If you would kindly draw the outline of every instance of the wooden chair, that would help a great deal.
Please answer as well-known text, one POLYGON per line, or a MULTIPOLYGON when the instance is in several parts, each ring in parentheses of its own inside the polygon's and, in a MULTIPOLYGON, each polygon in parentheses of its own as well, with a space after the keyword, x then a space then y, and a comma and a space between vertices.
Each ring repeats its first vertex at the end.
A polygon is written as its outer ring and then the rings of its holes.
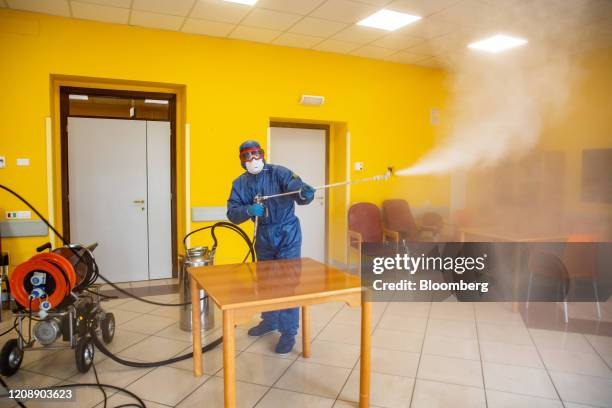
POLYGON ((393 242, 396 246, 399 241, 399 235, 396 231, 392 231, 384 228, 382 223, 380 210, 375 204, 362 202, 363 203, 357 203, 351 206, 348 213, 347 261, 349 271, 351 266, 351 255, 356 252, 360 273, 362 245, 364 243, 374 243, 393 242))

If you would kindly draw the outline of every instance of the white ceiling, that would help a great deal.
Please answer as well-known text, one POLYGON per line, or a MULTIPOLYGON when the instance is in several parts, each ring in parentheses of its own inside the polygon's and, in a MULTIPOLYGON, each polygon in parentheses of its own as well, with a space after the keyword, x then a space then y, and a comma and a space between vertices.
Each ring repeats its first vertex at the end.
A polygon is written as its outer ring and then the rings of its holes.
POLYGON ((319 50, 431 67, 447 66, 456 54, 465 52, 467 43, 500 32, 519 35, 530 40, 553 40, 555 44, 565 43, 576 51, 605 46, 612 46, 612 0, 259 0, 254 7, 214 0, 0 0, 0 6, 67 17, 139 26, 204 35, 240 39, 285 46, 319 50), (422 15, 423 19, 393 32, 358 26, 355 23, 382 8, 422 15))

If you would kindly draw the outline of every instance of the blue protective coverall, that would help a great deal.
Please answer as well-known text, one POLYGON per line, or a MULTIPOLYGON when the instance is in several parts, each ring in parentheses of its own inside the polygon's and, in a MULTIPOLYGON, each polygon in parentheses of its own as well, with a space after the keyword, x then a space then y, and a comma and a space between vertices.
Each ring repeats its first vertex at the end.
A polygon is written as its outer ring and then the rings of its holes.
MULTIPOLYGON (((299 258, 301 254, 301 242, 302 238, 299 220, 294 213, 295 204, 304 205, 313 201, 304 199, 298 194, 274 198, 263 203, 267 209, 267 215, 259 219, 255 248, 258 260, 286 259, 299 258)), ((256 195, 267 195, 300 190, 304 183, 295 173, 285 167, 266 163, 260 173, 255 175, 245 172, 233 181, 231 193, 227 203, 227 218, 237 225, 251 218, 246 210, 254 201, 256 195)), ((299 308, 293 308, 276 311, 261 313, 265 324, 272 328, 278 329, 285 336, 296 336, 299 325, 299 308)))

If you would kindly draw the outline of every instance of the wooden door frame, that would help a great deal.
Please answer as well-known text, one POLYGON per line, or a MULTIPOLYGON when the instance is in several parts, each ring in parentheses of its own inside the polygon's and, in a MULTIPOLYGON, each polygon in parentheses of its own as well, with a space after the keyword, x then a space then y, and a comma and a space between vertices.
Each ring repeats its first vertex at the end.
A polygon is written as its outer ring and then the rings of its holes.
MULTIPOLYGON (((327 124, 305 123, 299 122, 270 121, 269 127, 271 127, 306 129, 325 130, 325 184, 329 183, 330 168, 329 164, 330 150, 330 130, 331 126, 327 124)), ((325 188, 325 217, 324 224, 325 222, 324 251, 324 261, 327 265, 329 256, 328 238, 329 234, 329 191, 325 188)))
MULTIPOLYGON (((177 174, 176 165, 177 143, 177 93, 168 93, 110 89, 66 86, 59 85, 60 107, 60 138, 61 160, 61 197, 62 219, 62 232, 67 241, 71 242, 70 233, 69 181, 68 144, 68 131, 67 127, 69 114, 69 94, 83 94, 91 96, 148 99, 161 99, 168 100, 169 116, 171 135, 170 144, 171 206, 171 222, 172 246, 171 250, 172 264, 172 277, 177 277, 178 271, 177 214, 177 174)), ((147 120, 156 121, 154 119, 118 118, 113 117, 110 119, 127 120, 147 120)), ((109 118, 109 117, 74 115, 74 117, 109 118)))

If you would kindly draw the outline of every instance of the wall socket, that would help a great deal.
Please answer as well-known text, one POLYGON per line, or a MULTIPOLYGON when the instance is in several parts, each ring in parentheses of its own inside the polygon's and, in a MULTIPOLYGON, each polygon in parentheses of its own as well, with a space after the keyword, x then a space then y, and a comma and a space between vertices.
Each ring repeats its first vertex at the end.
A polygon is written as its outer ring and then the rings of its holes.
POLYGON ((4 156, 0 156, 0 168, 5 168, 6 166, 6 158, 4 156))
POLYGON ((31 219, 31 211, 7 211, 6 214, 6 219, 10 220, 19 219, 31 219))

